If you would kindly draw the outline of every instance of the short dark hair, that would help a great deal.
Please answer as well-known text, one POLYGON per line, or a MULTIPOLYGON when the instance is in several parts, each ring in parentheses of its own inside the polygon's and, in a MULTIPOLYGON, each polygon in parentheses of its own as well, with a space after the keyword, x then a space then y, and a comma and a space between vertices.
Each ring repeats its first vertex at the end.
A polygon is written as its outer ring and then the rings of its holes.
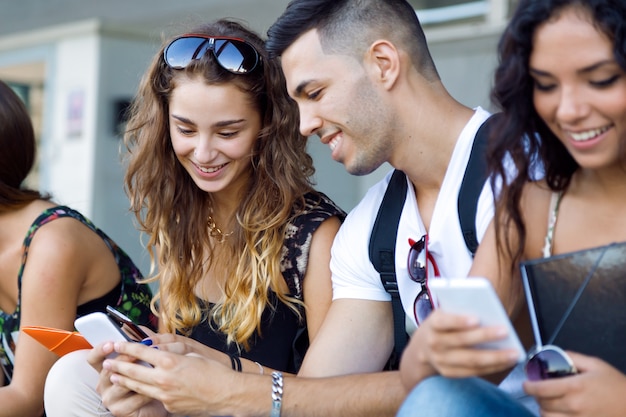
POLYGON ((414 67, 428 79, 439 78, 426 41, 425 35, 413 8, 406 0, 292 0, 284 12, 268 30, 266 48, 271 57, 278 57, 303 34, 313 29, 318 30, 323 52, 351 55, 361 59, 365 51, 375 39, 385 38, 393 42, 396 46, 405 50, 411 56, 414 67))

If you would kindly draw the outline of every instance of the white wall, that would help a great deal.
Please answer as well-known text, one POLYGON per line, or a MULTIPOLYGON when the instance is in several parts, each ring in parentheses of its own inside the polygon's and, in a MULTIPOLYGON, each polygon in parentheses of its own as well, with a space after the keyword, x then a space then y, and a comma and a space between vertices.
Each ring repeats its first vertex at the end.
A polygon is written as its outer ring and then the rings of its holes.
POLYGON ((133 214, 129 212, 129 203, 123 188, 124 169, 121 158, 122 154, 125 150, 122 139, 114 130, 115 104, 117 100, 130 100, 135 95, 139 82, 159 44, 148 40, 131 37, 125 37, 105 31, 100 38, 98 58, 98 77, 97 114, 95 126, 95 147, 96 155, 94 167, 93 189, 91 195, 93 220, 128 253, 146 275, 149 270, 149 257, 140 243, 140 237, 135 227, 135 219, 133 214))
POLYGON ((92 209, 91 193, 93 185, 95 152, 95 129, 97 94, 97 80, 98 48, 99 40, 96 33, 85 33, 81 36, 59 40, 56 45, 55 68, 54 77, 45 82, 55 85, 55 93, 50 114, 52 121, 51 133, 44 145, 47 149, 44 163, 47 167, 47 188, 54 196, 57 202, 69 205, 90 216, 92 209))
POLYGON ((430 49, 442 80, 450 93, 462 103, 470 107, 474 107, 478 105, 491 110, 491 104, 489 96, 493 78, 493 73, 497 64, 497 43, 500 35, 500 31, 496 28, 485 34, 469 34, 465 37, 461 38, 454 36, 443 38, 434 35, 429 41, 430 49))

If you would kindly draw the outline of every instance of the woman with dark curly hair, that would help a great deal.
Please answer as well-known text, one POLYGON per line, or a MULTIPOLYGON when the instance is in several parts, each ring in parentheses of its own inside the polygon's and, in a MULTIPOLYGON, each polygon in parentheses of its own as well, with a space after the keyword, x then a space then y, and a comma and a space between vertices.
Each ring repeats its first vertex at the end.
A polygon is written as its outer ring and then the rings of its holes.
MULTIPOLYGON (((525 316, 528 311, 519 271, 519 262, 562 255, 577 256, 579 269, 591 277, 602 257, 589 262, 579 256, 586 249, 598 249, 601 253, 615 242, 626 242, 626 2, 619 0, 521 0, 500 42, 499 49, 500 62, 496 72, 492 95, 503 111, 500 128, 492 138, 489 157, 497 178, 508 178, 497 199, 495 223, 476 255, 471 275, 488 277, 502 290, 499 296, 515 307, 510 312, 512 319, 525 316), (543 180, 535 182, 533 175, 539 166, 546 173, 543 180), (517 174, 511 175, 511 161, 517 174)), ((522 385, 527 398, 514 398, 482 379, 464 377, 482 376, 509 369, 516 363, 509 350, 475 350, 476 344, 504 337, 500 329, 481 327, 466 317, 447 315, 439 311, 429 317, 429 325, 420 327, 404 357, 401 372, 407 389, 414 387, 398 416, 429 415, 463 416, 486 415, 526 416, 540 413, 545 416, 623 416, 626 409, 626 374, 599 357, 573 352, 556 354, 575 374, 555 379, 552 369, 544 369, 532 352, 526 370, 528 378, 522 385), (544 373, 534 372, 531 365, 541 365, 544 373)), ((624 279, 617 279, 608 292, 624 292, 624 279)), ((520 337, 530 345, 533 341, 522 327, 517 327, 520 337)), ((612 266, 623 272, 626 262, 622 259, 612 266)), ((562 274, 557 278, 564 283, 572 277, 562 274)), ((600 292, 586 291, 596 301, 600 292)), ((602 323, 611 330, 612 323, 602 323)))
POLYGON ((314 338, 331 302, 330 247, 344 214, 327 196, 313 189, 310 178, 314 171, 312 161, 306 150, 306 138, 299 133, 298 111, 289 101, 279 64, 268 59, 261 38, 233 20, 220 20, 169 40, 158 52, 146 74, 132 106, 125 139, 128 148, 126 184, 131 203, 142 231, 148 235, 147 245, 156 271, 152 278, 160 284, 157 297, 161 334, 146 342, 159 347, 156 358, 150 360, 151 368, 136 364, 125 364, 149 372, 137 381, 163 391, 164 395, 141 395, 110 383, 120 376, 101 366, 113 349, 112 342, 95 348, 86 357, 95 369, 85 369, 85 353, 63 358, 47 380, 46 407, 49 416, 96 415, 107 407, 114 415, 145 412, 167 415, 162 399, 167 397, 168 387, 196 383, 195 361, 207 356, 239 371, 259 373, 282 372, 296 373, 309 340, 314 338), (69 371, 92 388, 79 394, 61 387, 69 371), (177 366, 188 367, 193 376, 178 372, 177 366))
POLYGON ((97 311, 104 312, 107 305, 112 305, 141 324, 156 327, 156 319, 150 309, 151 292, 149 286, 138 282, 143 276, 125 252, 111 239, 78 211, 54 202, 50 195, 25 186, 24 182, 34 166, 36 155, 36 140, 30 116, 23 102, 7 84, 0 81, 0 366, 0 417, 40 416, 43 412, 44 383, 48 370, 59 357, 23 332, 24 327, 39 326, 73 330, 76 317, 97 311))

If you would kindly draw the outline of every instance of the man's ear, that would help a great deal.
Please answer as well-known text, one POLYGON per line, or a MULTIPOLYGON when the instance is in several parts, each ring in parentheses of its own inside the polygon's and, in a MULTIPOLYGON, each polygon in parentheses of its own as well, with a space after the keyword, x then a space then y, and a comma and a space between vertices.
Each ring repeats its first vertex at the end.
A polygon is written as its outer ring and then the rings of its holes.
POLYGON ((386 40, 378 40, 372 43, 366 54, 365 61, 368 68, 372 73, 374 80, 380 82, 387 89, 391 89, 397 80, 400 73, 400 57, 397 49, 393 44, 386 40))

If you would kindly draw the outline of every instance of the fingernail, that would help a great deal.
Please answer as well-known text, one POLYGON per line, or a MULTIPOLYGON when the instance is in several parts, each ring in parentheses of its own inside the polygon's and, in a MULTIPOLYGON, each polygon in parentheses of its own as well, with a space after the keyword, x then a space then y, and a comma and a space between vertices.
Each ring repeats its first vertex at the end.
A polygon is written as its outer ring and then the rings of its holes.
POLYGON ((519 352, 515 351, 512 351, 509 355, 510 360, 513 361, 517 361, 519 358, 519 352))
POLYGON ((467 316, 466 321, 466 325, 469 326, 476 326, 480 324, 480 320, 478 317, 474 316, 467 316))
POLYGON ((146 346, 152 346, 153 344, 153 343, 152 339, 148 338, 141 340, 140 343, 146 346))
POLYGON ((495 331, 495 335, 498 337, 503 337, 507 335, 508 334, 508 330, 506 328, 502 327, 497 327, 495 331))

